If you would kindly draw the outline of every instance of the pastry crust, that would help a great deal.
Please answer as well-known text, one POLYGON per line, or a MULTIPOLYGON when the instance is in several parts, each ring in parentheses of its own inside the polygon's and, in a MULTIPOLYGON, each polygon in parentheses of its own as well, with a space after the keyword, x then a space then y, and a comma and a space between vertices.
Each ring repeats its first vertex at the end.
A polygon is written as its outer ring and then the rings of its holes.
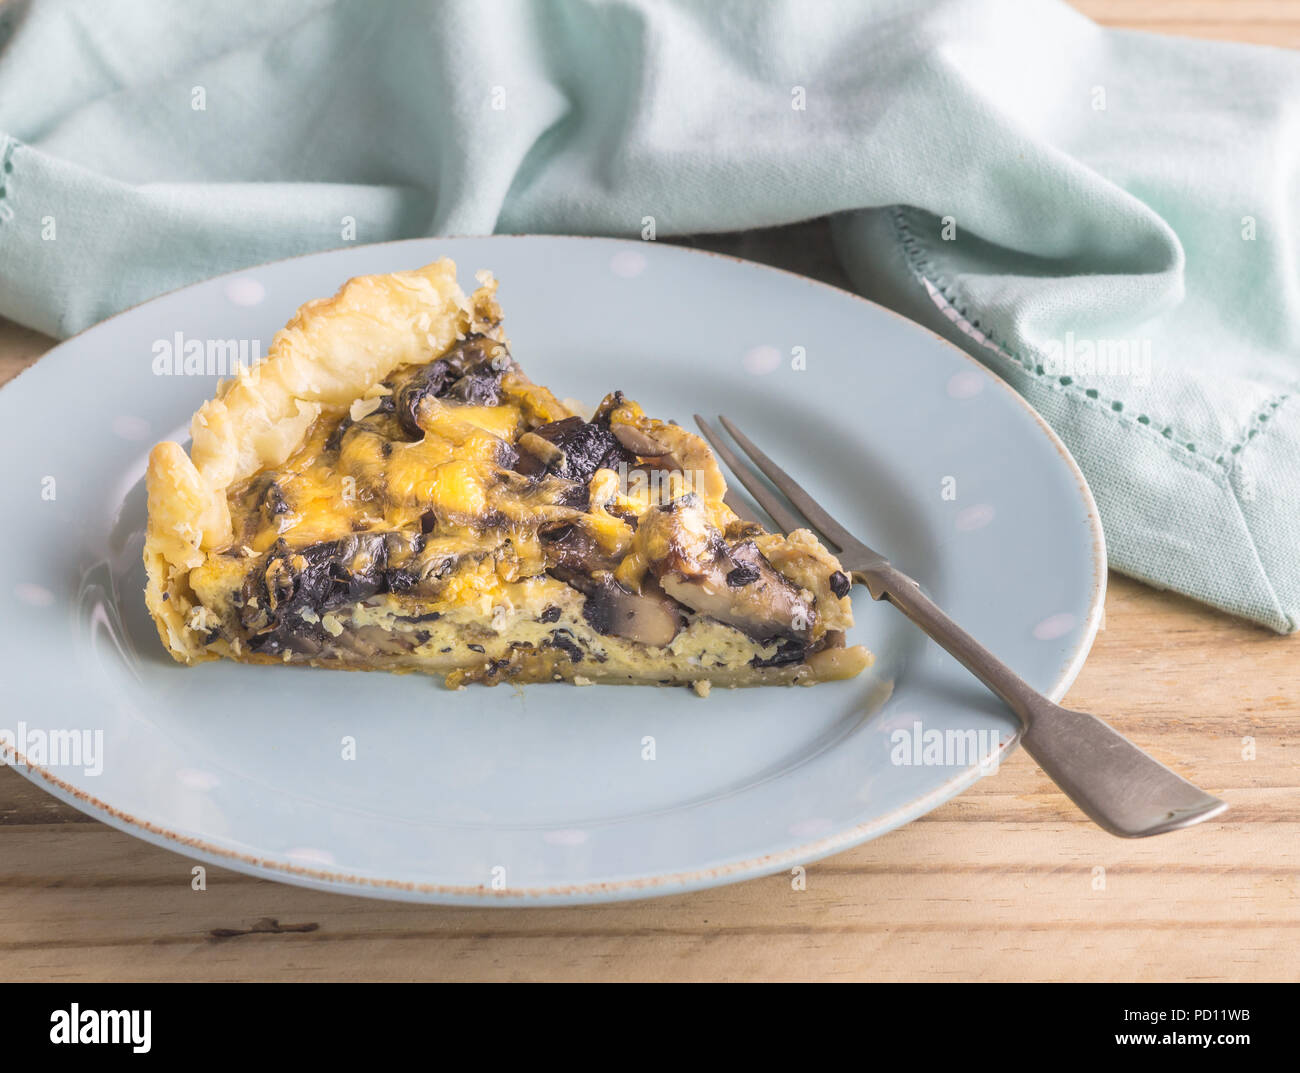
POLYGON ((144 554, 147 574, 146 603, 159 628, 161 639, 175 658, 188 663, 213 659, 186 621, 194 606, 186 581, 189 571, 203 562, 206 553, 229 545, 233 536, 227 501, 229 487, 264 467, 281 464, 300 443, 325 406, 349 406, 401 365, 431 360, 473 330, 501 337, 495 280, 481 272, 480 288, 468 298, 458 284, 454 262, 444 258, 416 270, 353 278, 331 298, 308 301, 273 339, 266 359, 221 384, 215 398, 203 404, 191 422, 191 453, 172 441, 157 444, 150 454, 146 480, 149 505, 144 554))

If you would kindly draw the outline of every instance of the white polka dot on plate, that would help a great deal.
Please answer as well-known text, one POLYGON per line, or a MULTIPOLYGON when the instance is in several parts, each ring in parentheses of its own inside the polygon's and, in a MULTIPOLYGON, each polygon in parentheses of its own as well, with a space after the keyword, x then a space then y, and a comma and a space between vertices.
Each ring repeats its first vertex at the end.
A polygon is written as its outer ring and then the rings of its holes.
POLYGON ((114 418, 111 426, 114 433, 121 438, 130 441, 140 441, 148 438, 150 431, 150 425, 146 420, 134 416, 122 415, 114 418))
POLYGON ((19 583, 14 590, 15 594, 19 600, 31 606, 43 607, 52 605, 55 601, 54 594, 42 586, 32 583, 19 583))
POLYGON ((647 265, 647 258, 641 252, 633 250, 621 250, 611 258, 609 266, 612 272, 616 275, 623 278, 633 278, 643 273, 647 265))
POLYGON ((961 511, 957 516, 955 526, 958 531, 969 532, 984 528, 992 522, 995 516, 995 508, 988 504, 977 504, 961 511))
POLYGON ((955 399, 964 399, 973 397, 981 393, 984 387, 985 377, 976 371, 968 370, 953 375, 947 382, 946 388, 948 396, 955 399))
POLYGON ((924 720, 920 713, 912 711, 893 711, 880 718, 875 725, 877 730, 884 732, 892 732, 896 730, 906 730, 911 733, 918 723, 924 724, 924 720))
POLYGON ((176 771, 176 779, 189 789, 200 791, 208 791, 220 785, 220 780, 215 774, 197 769, 186 768, 176 771))
POLYGON ((232 303, 242 306, 254 306, 259 304, 264 300, 266 292, 263 284, 254 278, 246 276, 241 276, 227 281, 225 285, 225 294, 232 303))
POLYGON ((833 823, 829 818, 821 817, 814 817, 796 822, 789 827, 789 833, 798 837, 817 837, 827 833, 833 828, 833 823))
POLYGON ((1059 613, 1050 616, 1035 625, 1032 632, 1034 637, 1039 640, 1052 640, 1064 636, 1073 630, 1077 623, 1076 617, 1069 613, 1059 613))
POLYGON ((543 840, 550 845, 563 846, 576 846, 585 843, 588 839, 588 831, 574 829, 548 831, 543 834, 543 840))
POLYGON ((748 351, 743 358, 744 367, 750 373, 756 375, 767 375, 774 371, 781 362, 781 352, 772 346, 759 346, 748 351))

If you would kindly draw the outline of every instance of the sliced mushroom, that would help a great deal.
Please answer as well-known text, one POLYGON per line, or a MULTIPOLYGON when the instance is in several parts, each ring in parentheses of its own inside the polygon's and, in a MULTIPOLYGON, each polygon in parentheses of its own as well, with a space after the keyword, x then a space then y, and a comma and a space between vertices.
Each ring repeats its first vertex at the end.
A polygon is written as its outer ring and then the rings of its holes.
POLYGON ((611 427, 611 430, 620 443, 630 451, 643 458, 658 459, 671 455, 671 447, 662 440, 656 438, 641 428, 627 424, 618 424, 611 427))
POLYGON ((666 594, 696 611, 737 628, 756 641, 768 641, 779 638, 805 642, 812 638, 813 608, 794 586, 769 568, 766 576, 737 590, 728 586, 725 579, 729 562, 713 568, 694 574, 667 573, 658 577, 666 594))
POLYGON ((389 386, 396 385, 394 406, 397 419, 404 433, 415 441, 425 435, 419 419, 421 407, 427 398, 448 398, 475 405, 496 405, 500 400, 502 373, 513 368, 513 362, 504 344, 481 335, 469 336, 435 361, 416 367, 405 379, 397 378, 389 386))
POLYGON ((498 406, 501 400, 500 388, 501 378, 500 371, 489 368, 471 371, 455 381, 447 391, 447 396, 470 405, 481 406, 498 406))
POLYGON ((605 423, 621 445, 641 458, 652 462, 655 468, 674 470, 682 473, 696 490, 710 499, 721 499, 726 491, 726 484, 711 450, 703 439, 675 424, 648 418, 636 404, 624 400, 619 392, 605 399, 596 415, 595 421, 605 423))
POLYGON ((684 624, 682 609, 664 594, 657 585, 646 584, 639 594, 625 588, 611 577, 607 576, 598 582, 588 594, 583 613, 587 623, 600 633, 617 636, 651 646, 665 646, 671 643, 684 624))
POLYGON ((816 618, 813 602, 792 582, 777 572, 750 540, 728 547, 720 531, 708 522, 696 497, 686 496, 662 510, 647 513, 638 530, 638 546, 666 594, 695 611, 738 628, 758 642, 785 639, 805 645, 814 639, 816 618))
POLYGON ((539 537, 548 567, 554 577, 586 592, 584 578, 589 578, 592 573, 599 570, 613 570, 617 565, 617 560, 601 551, 591 533, 581 524, 565 523, 540 532, 539 537))
POLYGON ((542 425, 520 437, 522 471, 531 475, 544 471, 564 479, 585 485, 599 468, 617 469, 619 464, 634 465, 637 460, 614 437, 605 425, 587 421, 575 416, 542 425))

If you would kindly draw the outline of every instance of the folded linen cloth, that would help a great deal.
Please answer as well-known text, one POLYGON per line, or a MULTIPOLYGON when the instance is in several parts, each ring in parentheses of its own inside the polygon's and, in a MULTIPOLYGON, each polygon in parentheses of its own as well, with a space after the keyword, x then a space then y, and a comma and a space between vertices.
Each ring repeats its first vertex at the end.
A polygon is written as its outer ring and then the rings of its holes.
POLYGON ((1083 468, 1098 501, 1114 567, 1289 633, 1300 624, 1300 282, 1296 219, 1300 181, 1300 55, 1276 50, 1103 30, 1057 0, 862 0, 848 4, 805 0, 448 0, 444 2, 45 0, 0 9, 0 314, 57 336, 73 333, 116 311, 192 280, 301 252, 416 235, 533 231, 639 236, 650 215, 660 236, 753 228, 831 215, 840 259, 860 292, 940 330, 1012 383, 1056 428, 1083 468))

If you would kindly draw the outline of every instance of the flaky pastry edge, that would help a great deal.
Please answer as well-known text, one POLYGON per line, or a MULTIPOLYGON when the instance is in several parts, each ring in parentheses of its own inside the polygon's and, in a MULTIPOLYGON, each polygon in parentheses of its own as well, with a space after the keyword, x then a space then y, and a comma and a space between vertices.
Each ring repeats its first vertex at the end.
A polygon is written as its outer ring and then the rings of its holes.
POLYGON ((328 408, 346 408, 404 364, 433 361, 472 331, 503 340, 495 281, 488 272, 479 272, 480 287, 468 298, 458 284, 456 265, 446 257, 418 269, 352 278, 333 297, 307 301, 274 338, 264 360, 219 384, 215 397, 204 403, 192 418, 190 451, 173 441, 160 442, 151 450, 146 475, 148 514, 143 556, 146 570, 145 602, 172 657, 181 662, 196 663, 219 658, 206 650, 187 620, 196 603, 188 582, 189 572, 234 539, 227 496, 229 488, 263 468, 281 465, 303 444, 310 426, 328 408))

